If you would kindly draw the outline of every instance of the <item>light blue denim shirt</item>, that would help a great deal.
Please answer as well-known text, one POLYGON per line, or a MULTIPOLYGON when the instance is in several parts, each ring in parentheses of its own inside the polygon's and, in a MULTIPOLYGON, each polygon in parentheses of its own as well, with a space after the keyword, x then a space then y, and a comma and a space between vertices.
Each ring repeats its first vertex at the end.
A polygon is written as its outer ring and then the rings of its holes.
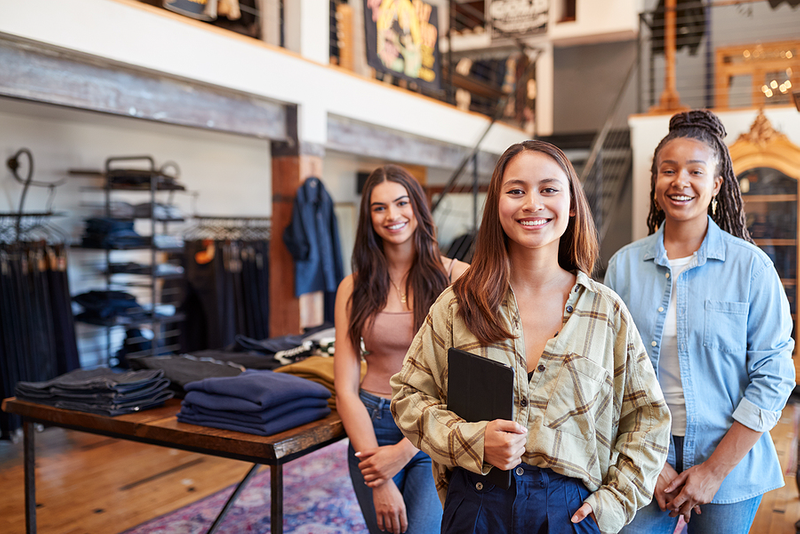
MULTIPOLYGON (((783 408, 794 387, 792 323, 788 301, 777 273, 769 257, 758 248, 721 230, 709 217, 708 231, 693 263, 677 278, 677 343, 687 418, 684 442, 684 470, 707 460, 735 420, 752 429, 764 433, 758 442, 723 482, 712 502, 722 504, 742 501, 784 485, 780 464, 769 432, 778 422, 783 408)), ((663 226, 656 233, 622 248, 610 260, 605 281, 626 303, 648 351, 653 366, 657 371, 663 329, 672 290, 672 276, 663 242, 663 226)), ((675 450, 671 446, 668 462, 675 466, 675 450)))

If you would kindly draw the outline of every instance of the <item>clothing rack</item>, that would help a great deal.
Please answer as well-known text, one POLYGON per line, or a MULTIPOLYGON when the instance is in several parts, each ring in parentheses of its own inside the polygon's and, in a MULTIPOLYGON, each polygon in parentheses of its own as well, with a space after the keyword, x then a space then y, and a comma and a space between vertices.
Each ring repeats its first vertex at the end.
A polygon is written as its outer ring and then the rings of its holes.
POLYGON ((69 235, 51 222, 52 218, 66 215, 59 212, 32 212, 28 213, 10 212, 0 212, 0 243, 7 244, 36 241, 43 241, 50 244, 67 244, 69 240, 69 235))
POLYGON ((184 240, 199 240, 203 239, 220 240, 237 240, 248 241, 271 240, 271 217, 253 216, 217 216, 195 215, 195 224, 184 231, 184 240))
POLYGON ((231 345, 238 334, 257 339, 269 338, 269 251, 271 235, 271 218, 251 216, 194 216, 195 224, 184 232, 185 251, 184 259, 187 287, 186 297, 181 309, 186 316, 185 327, 181 344, 185 352, 207 349, 220 349, 231 345))

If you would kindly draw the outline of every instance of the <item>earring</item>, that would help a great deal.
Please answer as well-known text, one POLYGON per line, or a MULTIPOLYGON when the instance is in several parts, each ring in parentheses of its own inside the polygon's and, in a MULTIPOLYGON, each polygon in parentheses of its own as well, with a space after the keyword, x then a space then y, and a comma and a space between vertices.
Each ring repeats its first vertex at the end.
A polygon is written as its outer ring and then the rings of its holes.
POLYGON ((712 217, 715 216, 716 216, 717 207, 718 203, 716 196, 714 196, 711 201, 712 217))
POLYGON ((654 192, 653 199, 653 203, 656 209, 656 213, 657 213, 663 210, 661 208, 657 201, 655 193, 654 192))

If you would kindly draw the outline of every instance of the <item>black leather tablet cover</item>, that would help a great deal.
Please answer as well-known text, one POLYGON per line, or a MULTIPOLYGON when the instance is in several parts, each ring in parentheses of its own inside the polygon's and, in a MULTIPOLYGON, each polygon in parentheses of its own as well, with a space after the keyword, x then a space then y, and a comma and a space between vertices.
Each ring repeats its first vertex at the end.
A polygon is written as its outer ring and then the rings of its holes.
MULTIPOLYGON (((448 409, 469 422, 490 421, 497 419, 513 420, 513 393, 514 371, 510 366, 459 349, 452 348, 448 349, 448 409)), ((486 477, 488 482, 508 489, 511 482, 511 472, 493 468, 486 477)))

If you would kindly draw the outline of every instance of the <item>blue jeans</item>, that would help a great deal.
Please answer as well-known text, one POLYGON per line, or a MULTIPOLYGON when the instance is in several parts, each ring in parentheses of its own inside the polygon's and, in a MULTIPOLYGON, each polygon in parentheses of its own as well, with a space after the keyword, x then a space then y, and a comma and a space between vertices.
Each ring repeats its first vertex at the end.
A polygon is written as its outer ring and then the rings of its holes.
MULTIPOLYGON (((405 502, 409 534, 439 534, 441 525, 442 508, 433 479, 431 458, 420 450, 393 479, 405 502)), ((362 390, 359 395, 371 417, 378 445, 383 446, 396 444, 404 437, 394 422, 390 410, 390 400, 370 394, 362 390)), ((366 485, 358 465, 359 461, 351 444, 348 450, 348 461, 350 474, 354 489, 367 526, 371 534, 384 534, 378 527, 373 501, 372 489, 366 485)))
POLYGON ((523 534, 531 533, 542 534, 600 534, 599 528, 592 517, 587 517, 579 523, 573 524, 570 519, 591 493, 580 480, 558 474, 547 468, 539 468, 523 463, 514 469, 512 483, 507 491, 486 481, 484 477, 457 467, 452 474, 444 507, 442 534, 502 534, 506 533, 523 534))
MULTIPOLYGON (((688 526, 688 534, 748 534, 761 501, 762 494, 746 500, 729 504, 700 504, 701 514, 692 513, 688 526)), ((673 534, 680 517, 670 517, 668 512, 660 510, 655 496, 650 504, 637 511, 633 521, 621 530, 621 534, 673 534)), ((683 472, 683 437, 673 436, 673 441, 676 452, 676 471, 683 472)))

